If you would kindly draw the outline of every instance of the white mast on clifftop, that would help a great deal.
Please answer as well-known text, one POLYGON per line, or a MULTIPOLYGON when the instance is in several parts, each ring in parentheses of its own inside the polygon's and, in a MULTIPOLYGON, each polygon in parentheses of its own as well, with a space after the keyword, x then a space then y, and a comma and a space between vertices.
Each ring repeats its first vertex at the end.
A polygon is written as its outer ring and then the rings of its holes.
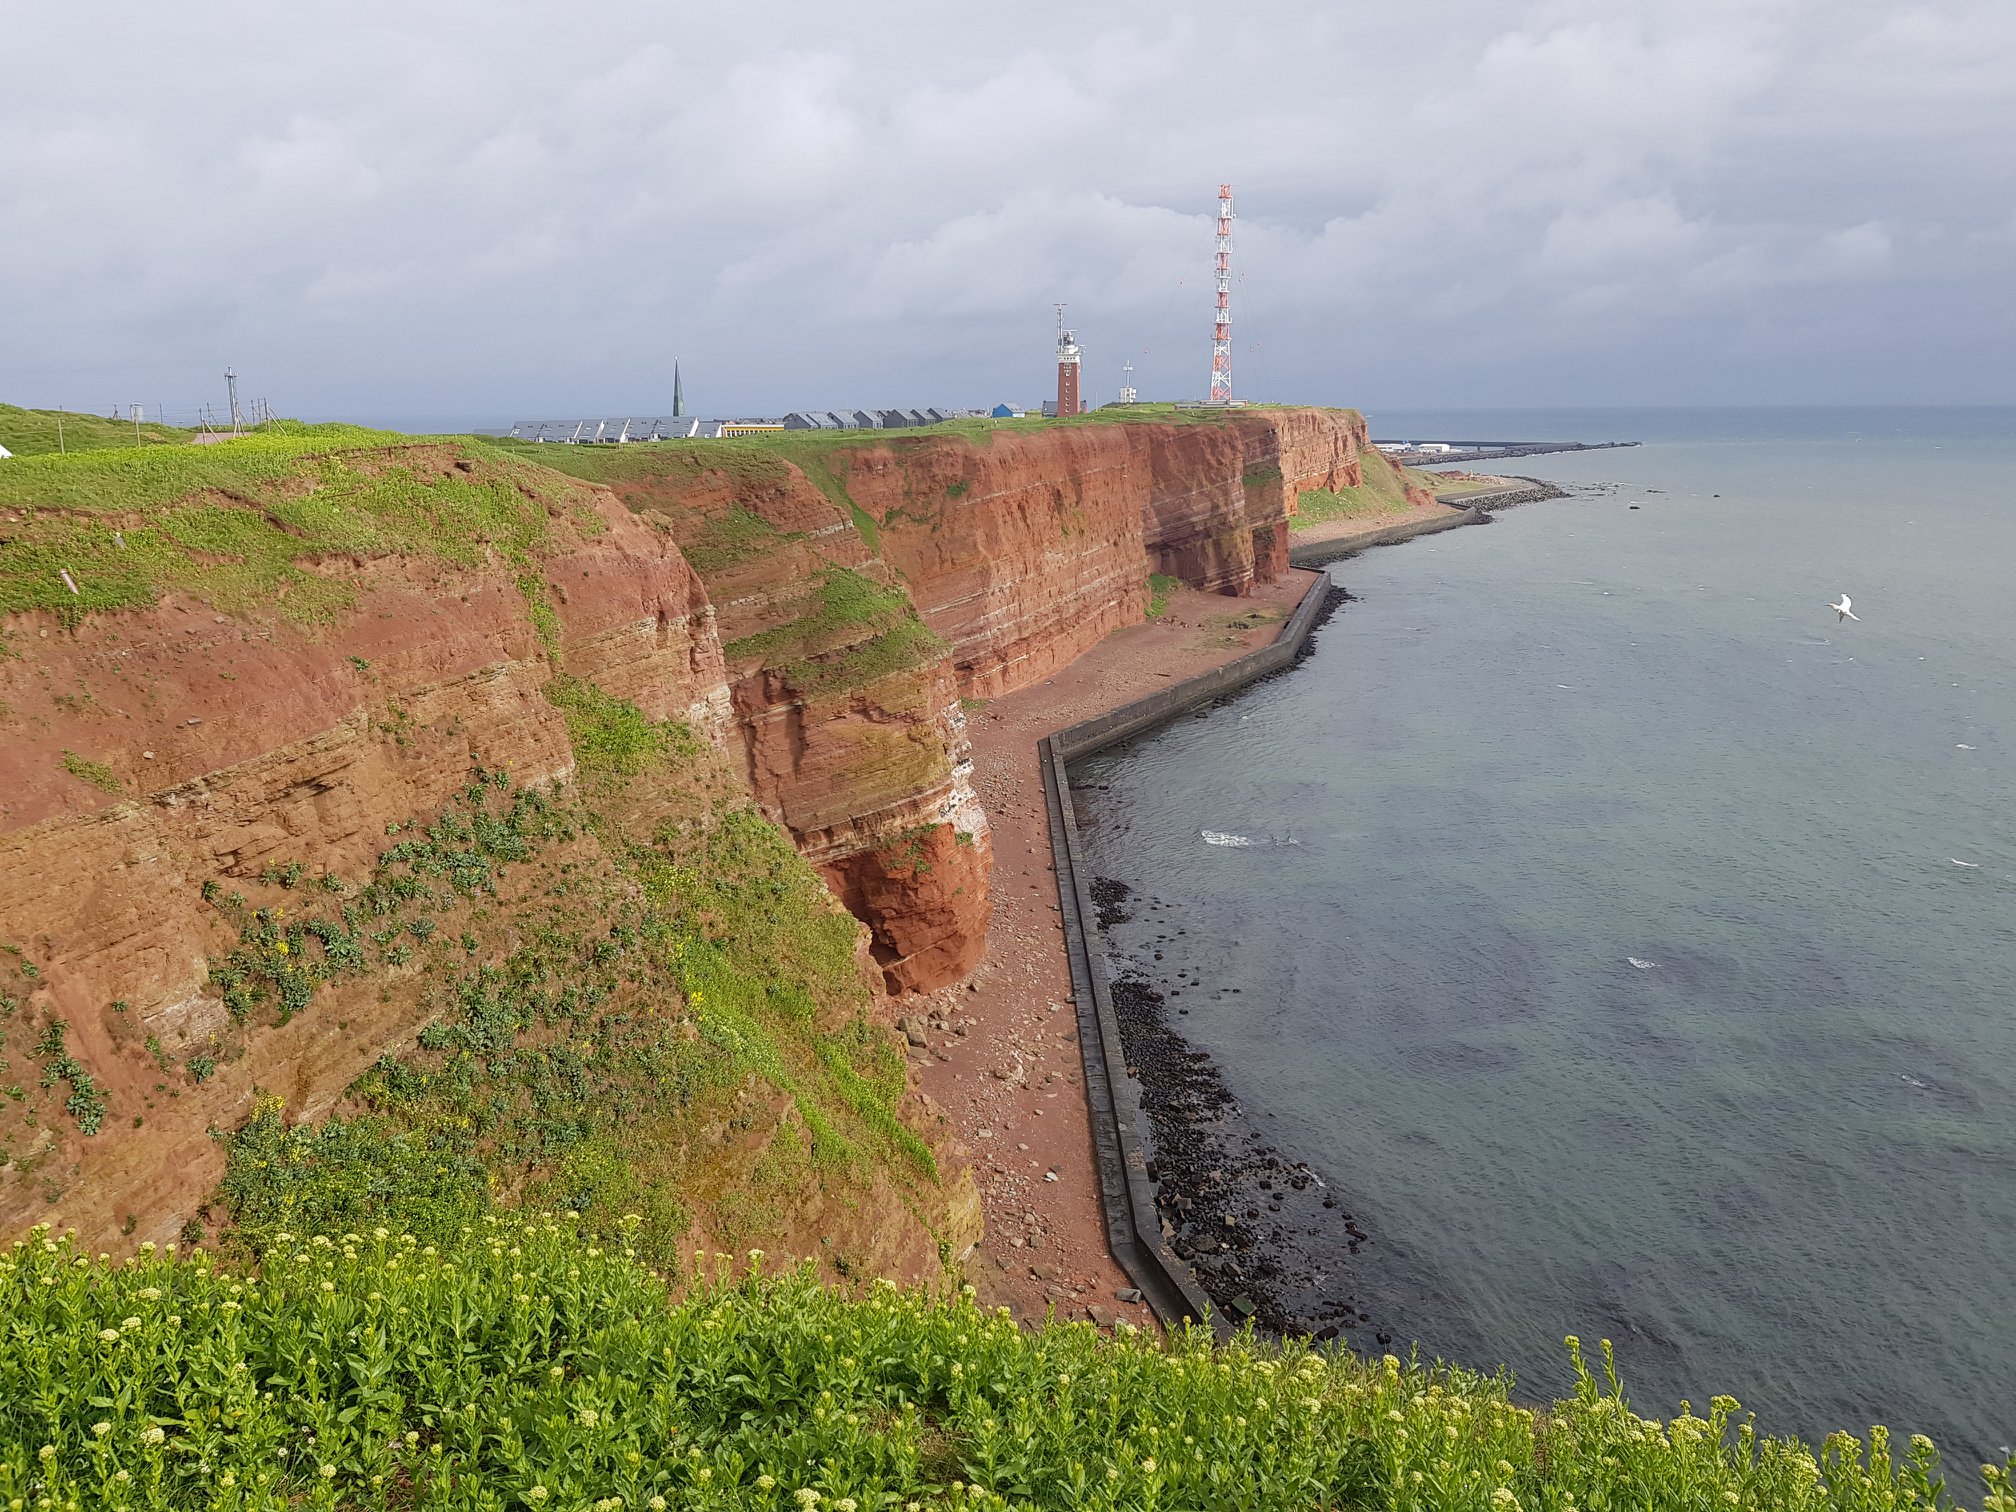
POLYGON ((1230 287, 1231 226, 1234 219, 1232 185, 1222 182, 1219 188, 1219 211, 1216 244, 1216 301, 1209 400, 1214 404, 1228 404, 1232 398, 1232 370, 1229 297, 1230 287))

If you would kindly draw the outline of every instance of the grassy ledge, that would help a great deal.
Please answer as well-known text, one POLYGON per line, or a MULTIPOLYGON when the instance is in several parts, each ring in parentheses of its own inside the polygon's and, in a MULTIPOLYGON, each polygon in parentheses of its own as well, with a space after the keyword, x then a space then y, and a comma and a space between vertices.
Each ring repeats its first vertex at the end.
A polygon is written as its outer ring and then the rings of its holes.
POLYGON ((1343 519, 1370 518, 1383 514, 1404 512, 1412 506, 1407 497, 1408 484, 1433 489, 1439 481, 1432 476, 1395 467, 1376 447, 1363 452, 1360 459, 1363 481, 1359 486, 1340 490, 1307 490, 1299 495, 1296 515, 1290 529, 1302 529, 1343 519))
POLYGON ((816 609, 798 620, 727 643, 723 652, 731 666, 753 664, 783 670, 796 688, 808 695, 840 693, 925 665, 943 652, 944 643, 926 627, 902 588, 882 585, 852 568, 833 566, 822 575, 816 609))

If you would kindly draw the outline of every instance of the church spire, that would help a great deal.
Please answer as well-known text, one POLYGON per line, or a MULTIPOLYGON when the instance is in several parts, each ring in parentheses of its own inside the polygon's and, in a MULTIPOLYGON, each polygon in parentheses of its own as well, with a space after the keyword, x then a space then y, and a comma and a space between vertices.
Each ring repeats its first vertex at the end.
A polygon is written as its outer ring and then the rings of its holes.
POLYGON ((675 372, 672 413, 674 417, 683 416, 683 390, 678 362, 675 358, 675 372))

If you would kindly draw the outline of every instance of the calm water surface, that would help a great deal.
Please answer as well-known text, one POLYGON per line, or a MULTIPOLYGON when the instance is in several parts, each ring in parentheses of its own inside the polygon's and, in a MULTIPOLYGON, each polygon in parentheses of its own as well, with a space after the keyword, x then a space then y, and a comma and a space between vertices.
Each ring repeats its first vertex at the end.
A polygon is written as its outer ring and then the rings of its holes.
POLYGON ((1279 1147, 1328 1175, 1377 1242, 1354 1261, 1403 1312, 1381 1322, 1435 1354, 1515 1369, 1531 1395, 1563 1388, 1562 1335, 1611 1336, 1641 1411, 1731 1391, 1771 1429, 1814 1435, 1877 1421, 1935 1436, 1958 1466, 2016 1440, 2016 498, 2016 412, 1371 417, 1375 435, 1663 436, 1638 449, 1528 460, 1542 476, 1616 486, 1341 563, 1334 574, 1353 594, 1300 670, 1081 767, 1094 867, 1174 906, 1184 937, 1148 913, 1115 931, 1114 949, 1172 991, 1171 1013, 1279 1147), (1846 590, 1863 622, 1839 624, 1825 603, 1846 590), (1204 830, 1296 843, 1208 845, 1204 830))

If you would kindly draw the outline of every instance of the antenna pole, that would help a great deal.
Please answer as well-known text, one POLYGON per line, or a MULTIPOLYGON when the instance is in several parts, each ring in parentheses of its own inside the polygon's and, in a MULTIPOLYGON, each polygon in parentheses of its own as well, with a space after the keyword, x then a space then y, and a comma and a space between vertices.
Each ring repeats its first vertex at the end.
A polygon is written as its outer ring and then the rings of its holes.
POLYGON ((237 377, 235 370, 227 367, 226 377, 231 421, 234 434, 240 432, 242 421, 237 392, 237 377))
POLYGON ((1219 209, 1215 256, 1216 300, 1209 399, 1212 404, 1228 404, 1232 397, 1232 355, 1230 301, 1230 257, 1234 214, 1232 188, 1229 183, 1221 183, 1219 190, 1219 209))

